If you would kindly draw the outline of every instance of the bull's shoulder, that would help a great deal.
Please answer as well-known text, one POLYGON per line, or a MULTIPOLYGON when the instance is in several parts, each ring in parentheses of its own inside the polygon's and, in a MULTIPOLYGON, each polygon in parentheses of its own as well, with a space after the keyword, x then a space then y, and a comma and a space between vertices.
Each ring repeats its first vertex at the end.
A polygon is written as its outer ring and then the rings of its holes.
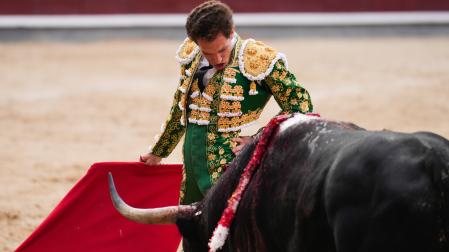
POLYGON ((373 188, 380 182, 386 187, 381 190, 400 190, 401 186, 408 183, 414 183, 413 179, 422 178, 430 174, 425 173, 429 170, 424 168, 428 160, 432 146, 423 142, 420 138, 413 134, 388 131, 349 131, 340 136, 340 141, 328 144, 330 148, 335 151, 334 158, 329 170, 328 180, 328 184, 331 190, 338 190, 348 191, 357 190, 351 193, 356 198, 362 201, 368 191, 372 193, 373 188))
POLYGON ((414 191, 424 190, 423 185, 428 186, 430 173, 425 167, 428 156, 428 149, 415 135, 388 131, 359 131, 352 133, 348 133, 342 136, 345 140, 334 146, 335 154, 326 179, 326 199, 330 212, 337 213, 343 204, 356 204, 362 208, 368 207, 374 199, 381 201, 386 200, 390 197, 397 199, 414 191))
POLYGON ((423 141, 423 143, 430 145, 435 145, 443 147, 449 150, 449 140, 440 135, 436 134, 436 133, 424 131, 419 131, 421 132, 417 132, 413 133, 413 135, 422 141, 423 141))

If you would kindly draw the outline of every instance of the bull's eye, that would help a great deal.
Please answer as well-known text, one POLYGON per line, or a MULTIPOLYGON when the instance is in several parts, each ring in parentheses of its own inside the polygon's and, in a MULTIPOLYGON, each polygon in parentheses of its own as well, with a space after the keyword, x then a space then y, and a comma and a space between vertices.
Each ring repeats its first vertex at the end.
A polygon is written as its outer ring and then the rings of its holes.
POLYGON ((197 213, 196 211, 194 215, 197 216, 201 215, 202 213, 202 211, 197 211, 197 213))

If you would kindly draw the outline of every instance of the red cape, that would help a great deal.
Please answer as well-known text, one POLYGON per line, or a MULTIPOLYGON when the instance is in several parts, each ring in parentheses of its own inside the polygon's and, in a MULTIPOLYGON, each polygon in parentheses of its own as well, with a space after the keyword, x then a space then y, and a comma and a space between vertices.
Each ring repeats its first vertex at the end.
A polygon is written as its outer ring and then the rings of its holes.
POLYGON ((164 165, 149 167, 141 163, 131 163, 115 162, 113 163, 97 163, 91 166, 87 173, 69 192, 43 222, 37 228, 16 250, 30 252, 35 251, 60 252, 81 251, 86 252, 117 251, 140 252, 147 251, 174 252, 179 244, 180 236, 175 225, 148 225, 135 223, 124 218, 114 209, 109 195, 107 179, 107 173, 112 172, 118 192, 127 203, 135 207, 143 208, 169 206, 178 204, 182 165, 164 165))

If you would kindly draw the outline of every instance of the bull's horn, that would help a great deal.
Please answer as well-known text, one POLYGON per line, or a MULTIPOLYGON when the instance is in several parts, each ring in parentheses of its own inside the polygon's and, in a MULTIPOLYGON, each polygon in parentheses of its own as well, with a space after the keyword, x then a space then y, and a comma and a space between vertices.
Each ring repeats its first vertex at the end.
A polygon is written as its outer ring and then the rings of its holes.
POLYGON ((174 224, 176 220, 177 215, 183 212, 189 212, 193 213, 195 206, 185 205, 173 206, 157 208, 147 209, 134 208, 125 203, 118 194, 113 180, 112 174, 109 172, 108 176, 109 184, 109 189, 112 201, 115 208, 118 212, 128 219, 137 222, 147 224, 174 224))

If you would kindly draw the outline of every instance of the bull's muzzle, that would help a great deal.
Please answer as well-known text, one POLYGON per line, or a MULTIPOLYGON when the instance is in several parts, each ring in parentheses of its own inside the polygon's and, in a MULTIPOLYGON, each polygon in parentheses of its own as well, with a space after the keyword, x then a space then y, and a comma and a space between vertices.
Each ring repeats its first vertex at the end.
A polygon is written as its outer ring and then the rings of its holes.
POLYGON ((146 209, 136 208, 130 206, 124 202, 118 194, 115 186, 113 178, 111 172, 108 173, 109 189, 110 193, 113 204, 116 210, 122 215, 126 218, 133 221, 146 224, 174 224, 178 215, 182 213, 191 213, 195 211, 195 207, 190 205, 185 205, 173 206, 157 208, 146 209))

